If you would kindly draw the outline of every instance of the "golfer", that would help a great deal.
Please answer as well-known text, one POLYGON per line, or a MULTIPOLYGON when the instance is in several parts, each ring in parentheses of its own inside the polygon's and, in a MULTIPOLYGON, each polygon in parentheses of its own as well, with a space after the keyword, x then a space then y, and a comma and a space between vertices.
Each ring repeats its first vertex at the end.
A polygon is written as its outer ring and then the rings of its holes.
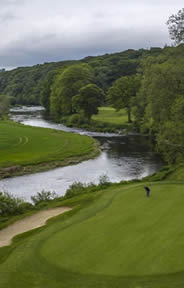
POLYGON ((150 195, 150 188, 146 186, 144 186, 144 188, 146 192, 146 196, 149 197, 150 195))

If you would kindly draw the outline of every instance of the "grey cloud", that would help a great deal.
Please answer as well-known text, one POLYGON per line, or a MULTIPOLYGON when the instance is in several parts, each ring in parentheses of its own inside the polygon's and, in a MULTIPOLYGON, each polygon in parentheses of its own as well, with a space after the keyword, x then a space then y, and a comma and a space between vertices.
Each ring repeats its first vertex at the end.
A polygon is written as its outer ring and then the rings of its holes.
POLYGON ((14 21, 16 18, 16 16, 11 13, 7 12, 8 13, 0 13, 0 21, 4 24, 10 21, 14 21))
POLYGON ((170 44, 167 28, 165 24, 169 16, 173 13, 177 12, 182 6, 183 0, 165 0, 161 1, 155 0, 131 0, 127 1, 117 0, 79 0, 81 1, 71 0, 66 1, 56 0, 0 0, 0 31, 1 35, 0 56, 0 66, 10 66, 31 65, 44 62, 55 61, 70 59, 78 59, 85 56, 121 51, 130 48, 147 48, 151 46, 162 46, 166 44, 170 44))
POLYGON ((6 6, 7 8, 7 6, 18 5, 22 5, 22 3, 23 3, 27 0, 1 0, 0 4, 1 8, 2 6, 6 6))
MULTIPOLYGON (((112 29, 103 33, 94 33, 89 35, 83 36, 79 39, 73 38, 69 43, 53 34, 48 34, 41 38, 34 37, 31 39, 23 40, 13 45, 11 49, 7 50, 3 56, 4 57, 0 56, 0 61, 3 65, 12 66, 24 66, 25 64, 32 65, 38 63, 42 63, 52 61, 58 61, 70 59, 79 59, 85 56, 94 55, 100 55, 106 53, 111 53, 120 51, 131 48, 137 49, 142 48, 148 48, 151 46, 162 46, 164 37, 165 36, 162 32, 158 33, 152 32, 152 37, 150 40, 150 31, 143 33, 134 33, 130 30, 121 30, 117 31, 112 29), (132 37, 128 36, 132 35, 132 37), (88 40, 86 43, 86 39, 88 40)), ((168 38, 166 36, 164 44, 167 43, 168 38)))

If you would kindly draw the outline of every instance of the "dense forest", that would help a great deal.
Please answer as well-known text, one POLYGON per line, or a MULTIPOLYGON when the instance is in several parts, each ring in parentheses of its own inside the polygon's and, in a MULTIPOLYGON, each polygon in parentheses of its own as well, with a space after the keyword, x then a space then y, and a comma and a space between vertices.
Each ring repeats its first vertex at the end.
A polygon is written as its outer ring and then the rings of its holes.
POLYGON ((49 117, 56 121, 62 122, 65 118, 69 117, 74 124, 78 125, 82 122, 90 122, 91 116, 98 113, 98 107, 104 105, 109 105, 118 110, 125 108, 128 113, 128 121, 132 123, 132 114, 134 119, 133 126, 138 131, 148 134, 156 141, 156 149, 163 154, 166 161, 172 163, 184 160, 184 82, 183 78, 184 72, 184 43, 176 47, 157 48, 134 50, 131 49, 123 52, 93 57, 87 57, 78 61, 66 61, 54 63, 47 63, 30 67, 24 67, 15 69, 11 71, 0 72, 0 95, 8 95, 12 104, 28 104, 37 105, 41 103, 45 108, 45 116, 49 117))
POLYGON ((32 67, 20 67, 10 71, 4 71, 0 72, 0 94, 7 95, 12 98, 11 99, 12 104, 16 104, 39 105, 40 103, 40 93, 42 89, 42 83, 48 73, 61 67, 61 66, 66 67, 75 61, 66 61, 66 62, 46 63, 42 65, 39 64, 32 67))
POLYGON ((59 73, 69 66, 75 64, 83 64, 85 63, 89 65, 93 71, 94 77, 94 83, 106 91, 110 87, 112 83, 120 77, 135 74, 138 67, 139 67, 141 58, 147 55, 157 55, 161 52, 161 48, 152 48, 149 50, 141 49, 137 51, 135 50, 128 50, 123 52, 111 54, 106 54, 102 56, 92 57, 87 57, 81 60, 77 61, 65 61, 49 63, 40 64, 30 67, 22 67, 9 71, 4 71, 0 72, 0 94, 11 96, 14 104, 25 104, 38 105, 40 101, 41 92, 44 88, 49 72, 54 72, 55 76, 58 72, 59 73))
POLYGON ((136 97, 134 104, 134 110, 136 121, 140 131, 149 133, 152 136, 156 137, 157 148, 164 156, 166 161, 172 163, 184 161, 184 77, 183 79, 184 71, 184 44, 180 44, 179 46, 165 49, 163 51, 158 57, 150 57, 142 61, 142 76, 141 85, 136 97))

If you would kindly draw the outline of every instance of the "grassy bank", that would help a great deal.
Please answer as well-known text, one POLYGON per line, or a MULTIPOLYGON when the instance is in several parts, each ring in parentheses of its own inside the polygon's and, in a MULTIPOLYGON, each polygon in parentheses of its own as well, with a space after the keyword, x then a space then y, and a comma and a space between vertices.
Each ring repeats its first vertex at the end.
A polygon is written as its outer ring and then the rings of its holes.
POLYGON ((111 107, 101 107, 99 108, 99 112, 97 115, 93 115, 92 120, 92 124, 90 125, 96 127, 96 129, 104 129, 108 131, 108 129, 113 132, 113 130, 116 131, 132 131, 133 129, 133 125, 132 123, 128 123, 128 118, 126 109, 122 109, 118 111, 111 107))
POLYGON ((85 119, 81 118, 78 114, 73 115, 64 119, 63 120, 65 125, 73 127, 80 127, 84 129, 93 131, 102 132, 117 132, 132 131, 134 130, 133 123, 128 123, 128 118, 126 109, 121 109, 120 111, 116 111, 114 108, 110 107, 101 107, 99 108, 99 112, 97 115, 93 115, 90 123, 87 123, 85 119))
POLYGON ((184 194, 183 168, 180 167, 178 180, 172 178, 172 173, 165 181, 114 184, 104 190, 84 194, 60 202, 59 200, 51 202, 53 206, 65 206, 74 207, 72 211, 50 220, 47 226, 31 231, 16 238, 12 245, 0 249, 0 287, 49 287, 89 287, 93 288, 97 287, 156 288, 164 287, 171 288, 183 288, 184 282, 183 252, 184 234, 183 222, 184 218, 184 210, 183 206, 184 194), (145 183, 151 188, 151 198, 146 198, 144 188, 145 183))
POLYGON ((46 170, 57 167, 75 163, 96 156, 99 152, 97 143, 92 138, 75 134, 48 129, 26 126, 9 121, 0 121, 0 177, 7 177, 46 170))

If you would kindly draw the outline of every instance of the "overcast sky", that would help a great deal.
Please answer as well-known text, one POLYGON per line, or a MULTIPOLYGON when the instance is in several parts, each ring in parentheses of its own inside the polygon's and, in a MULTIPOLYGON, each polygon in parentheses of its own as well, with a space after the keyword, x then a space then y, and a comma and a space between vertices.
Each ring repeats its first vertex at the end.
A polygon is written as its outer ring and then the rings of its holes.
POLYGON ((116 52, 125 50, 131 48, 136 49, 153 47, 157 46, 162 47, 166 44, 171 45, 166 24, 166 22, 169 16, 184 7, 183 0, 0 0, 0 33, 1 37, 0 46, 0 67, 11 67, 31 65, 40 63, 70 59, 78 59, 85 56, 116 52))

